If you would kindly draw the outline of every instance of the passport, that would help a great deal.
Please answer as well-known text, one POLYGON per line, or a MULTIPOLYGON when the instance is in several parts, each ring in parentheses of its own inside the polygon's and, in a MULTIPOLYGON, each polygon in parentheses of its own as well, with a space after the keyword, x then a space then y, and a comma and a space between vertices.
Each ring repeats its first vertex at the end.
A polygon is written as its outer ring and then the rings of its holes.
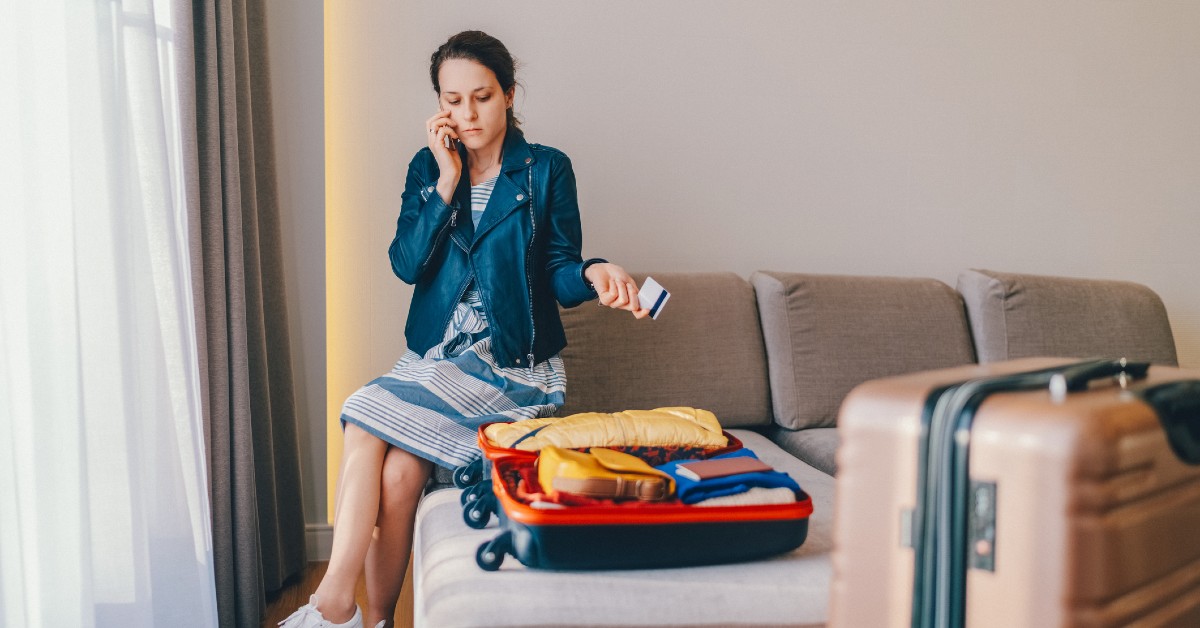
POLYGON ((775 469, 758 459, 750 456, 741 456, 728 458, 718 458, 678 464, 675 472, 680 476, 697 481, 700 481, 740 474, 772 471, 775 469))

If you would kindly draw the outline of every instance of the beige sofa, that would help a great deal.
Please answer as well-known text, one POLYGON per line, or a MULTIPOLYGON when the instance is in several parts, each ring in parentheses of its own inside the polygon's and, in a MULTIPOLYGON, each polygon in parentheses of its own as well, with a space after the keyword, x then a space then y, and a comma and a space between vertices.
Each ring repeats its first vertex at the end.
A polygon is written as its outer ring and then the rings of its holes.
POLYGON ((815 503, 806 544, 787 555, 749 563, 662 570, 550 572, 527 569, 510 557, 498 572, 484 572, 475 563, 475 549, 497 533, 495 523, 479 531, 462 524, 458 489, 431 491, 420 504, 415 531, 414 580, 416 625, 436 628, 522 626, 818 626, 827 622, 838 407, 851 388, 870 379, 914 371, 1035 355, 1118 356, 1175 365, 1175 345, 1161 300, 1147 288, 1133 283, 1032 276, 971 270, 959 275, 957 290, 935 279, 756 272, 748 280, 731 273, 651 273, 673 295, 658 321, 636 321, 624 313, 590 304, 562 312, 569 344, 562 354, 568 371, 568 401, 559 414, 682 405, 712 409, 726 427, 768 463, 793 475, 815 503))

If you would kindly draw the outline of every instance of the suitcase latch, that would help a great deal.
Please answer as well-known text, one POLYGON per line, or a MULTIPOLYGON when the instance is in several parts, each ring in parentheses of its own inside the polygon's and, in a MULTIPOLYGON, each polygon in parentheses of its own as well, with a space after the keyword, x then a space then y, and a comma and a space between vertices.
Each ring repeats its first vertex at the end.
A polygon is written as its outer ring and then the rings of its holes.
POLYGON ((996 537, 995 521, 996 509, 996 483, 971 481, 970 490, 971 507, 969 519, 969 542, 970 568, 979 569, 994 572, 996 537))

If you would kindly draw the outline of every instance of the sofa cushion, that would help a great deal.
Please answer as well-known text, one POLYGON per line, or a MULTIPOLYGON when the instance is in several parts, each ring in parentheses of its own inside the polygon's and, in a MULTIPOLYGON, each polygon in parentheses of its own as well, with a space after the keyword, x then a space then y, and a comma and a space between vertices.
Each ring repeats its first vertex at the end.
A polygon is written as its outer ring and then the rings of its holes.
MULTIPOLYGON (((557 412, 561 416, 582 412, 605 412, 673 406, 691 406, 712 411, 724 427, 770 424, 771 419, 766 360, 753 291, 748 282, 734 273, 653 273, 653 277, 672 295, 657 319, 634 319, 630 312, 597 305, 596 301, 560 311, 569 345, 561 352, 567 374, 566 404, 557 412)), ((646 275, 634 274, 640 286, 646 275)))
POLYGON ((1149 288, 1132 282, 1070 278, 1008 273, 972 269, 959 274, 957 286, 965 302, 980 363, 1036 356, 1089 357, 1121 357, 1173 366, 1177 365, 1176 347, 1162 300, 1149 288))
POLYGON ((750 276, 758 301, 769 365, 772 404, 776 424, 791 429, 835 426, 837 411, 843 398, 854 386, 871 379, 921 370, 950 367, 975 361, 961 298, 952 288, 935 279, 818 275, 759 271, 750 276))
POLYGON ((837 428, 811 428, 800 430, 793 430, 776 426, 774 431, 770 433, 771 440, 785 450, 811 466, 830 475, 836 475, 836 452, 839 442, 838 432, 837 428))
POLYGON ((426 492, 453 486, 453 477, 454 471, 436 464, 433 467, 433 471, 426 485, 426 492))
POLYGON ((475 564, 476 549, 499 532, 494 518, 486 529, 474 530, 463 524, 458 488, 438 491, 426 496, 419 506, 415 526, 413 574, 415 625, 445 628, 487 627, 606 626, 821 626, 827 622, 835 479, 795 459, 758 433, 735 429, 733 433, 769 464, 790 474, 813 499, 814 508, 805 545, 787 554, 755 562, 687 568, 596 571, 541 571, 526 568, 509 555, 497 572, 485 572, 475 564))

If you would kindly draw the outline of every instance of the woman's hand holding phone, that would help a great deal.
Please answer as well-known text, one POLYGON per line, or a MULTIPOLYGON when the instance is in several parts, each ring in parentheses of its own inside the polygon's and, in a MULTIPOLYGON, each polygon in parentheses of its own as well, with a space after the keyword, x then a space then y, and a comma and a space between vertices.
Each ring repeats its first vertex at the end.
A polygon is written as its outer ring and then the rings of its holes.
POLYGON ((440 176, 437 188, 439 193, 446 202, 450 202, 461 175, 462 163, 457 150, 458 135, 455 129, 455 123, 451 120, 449 111, 441 111, 426 121, 427 134, 430 148, 439 166, 440 176))

